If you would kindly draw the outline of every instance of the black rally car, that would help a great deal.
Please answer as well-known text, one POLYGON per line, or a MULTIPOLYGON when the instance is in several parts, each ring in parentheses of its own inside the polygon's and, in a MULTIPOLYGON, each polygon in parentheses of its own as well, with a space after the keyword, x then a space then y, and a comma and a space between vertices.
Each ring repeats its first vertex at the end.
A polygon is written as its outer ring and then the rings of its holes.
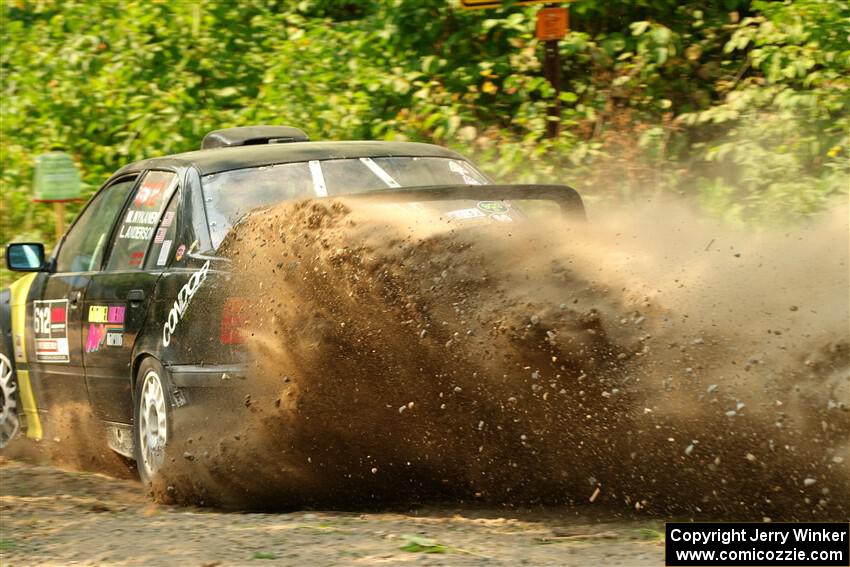
POLYGON ((346 195, 365 200, 426 203, 457 222, 515 222, 524 215, 509 199, 542 199, 556 202, 565 214, 584 216, 581 199, 572 188, 554 185, 496 185, 466 158, 441 147, 415 143, 369 142, 310 142, 302 131, 289 127, 257 126, 214 131, 204 138, 202 150, 136 162, 117 171, 92 198, 47 259, 40 243, 12 243, 5 250, 8 268, 29 273, 0 294, 0 394, 0 444, 15 434, 19 417, 29 437, 41 437, 43 421, 64 402, 86 402, 106 425, 108 447, 137 461, 141 478, 149 482, 163 462, 165 446, 179 433, 181 408, 202 405, 212 391, 243 371, 245 354, 240 348, 239 317, 230 298, 207 294, 193 303, 198 291, 230 276, 227 262, 215 255, 228 230, 248 211, 281 201, 346 195))

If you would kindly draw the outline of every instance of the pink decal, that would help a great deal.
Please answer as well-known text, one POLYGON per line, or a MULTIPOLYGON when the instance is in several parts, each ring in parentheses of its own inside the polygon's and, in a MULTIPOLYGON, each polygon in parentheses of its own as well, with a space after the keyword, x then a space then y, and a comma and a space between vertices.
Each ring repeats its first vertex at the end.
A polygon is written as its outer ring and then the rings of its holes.
POLYGON ((90 324, 86 344, 85 351, 89 353, 98 351, 104 340, 106 335, 106 326, 102 324, 98 325, 90 324))
POLYGON ((123 324, 125 317, 125 306, 110 306, 108 312, 108 317, 107 319, 109 323, 123 324))

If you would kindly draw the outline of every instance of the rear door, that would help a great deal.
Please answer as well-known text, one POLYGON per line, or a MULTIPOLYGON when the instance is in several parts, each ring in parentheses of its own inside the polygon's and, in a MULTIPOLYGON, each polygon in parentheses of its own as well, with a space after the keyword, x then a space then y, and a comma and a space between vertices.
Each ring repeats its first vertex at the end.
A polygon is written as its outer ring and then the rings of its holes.
POLYGON ((131 176, 113 181, 94 197, 71 227, 60 244, 55 261, 55 270, 51 273, 39 273, 31 286, 29 298, 31 305, 27 313, 27 343, 31 379, 35 397, 39 402, 39 410, 53 411, 66 402, 86 402, 87 395, 84 376, 81 329, 85 291, 93 276, 101 267, 108 241, 117 217, 135 182, 135 177, 131 176))
POLYGON ((179 177, 174 171, 156 171, 145 172, 113 235, 108 259, 103 271, 93 276, 88 285, 83 313, 84 362, 89 399, 96 414, 104 420, 121 423, 130 423, 132 418, 132 362, 135 342, 146 318, 154 290, 171 251, 175 226, 174 210, 179 177))

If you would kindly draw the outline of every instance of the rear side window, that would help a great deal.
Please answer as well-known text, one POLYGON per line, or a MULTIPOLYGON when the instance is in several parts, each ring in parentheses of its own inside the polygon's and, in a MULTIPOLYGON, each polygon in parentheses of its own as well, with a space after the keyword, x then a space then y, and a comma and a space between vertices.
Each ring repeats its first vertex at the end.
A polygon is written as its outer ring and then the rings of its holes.
POLYGON ((156 234, 156 228, 169 197, 177 186, 177 176, 174 172, 150 171, 145 175, 122 218, 114 235, 111 252, 107 266, 107 271, 140 269, 144 264, 147 251, 156 234))

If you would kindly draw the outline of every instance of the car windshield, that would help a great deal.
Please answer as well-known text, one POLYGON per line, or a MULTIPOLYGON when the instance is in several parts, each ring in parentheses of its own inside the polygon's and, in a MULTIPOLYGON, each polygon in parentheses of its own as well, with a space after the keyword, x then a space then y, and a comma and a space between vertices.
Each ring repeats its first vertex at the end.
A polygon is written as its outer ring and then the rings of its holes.
POLYGON ((360 193, 389 188, 454 184, 487 184, 487 178, 470 163, 464 160, 429 157, 362 157, 364 158, 320 160, 233 170, 203 176, 203 192, 213 244, 216 249, 232 225, 251 209, 289 200, 360 193))

